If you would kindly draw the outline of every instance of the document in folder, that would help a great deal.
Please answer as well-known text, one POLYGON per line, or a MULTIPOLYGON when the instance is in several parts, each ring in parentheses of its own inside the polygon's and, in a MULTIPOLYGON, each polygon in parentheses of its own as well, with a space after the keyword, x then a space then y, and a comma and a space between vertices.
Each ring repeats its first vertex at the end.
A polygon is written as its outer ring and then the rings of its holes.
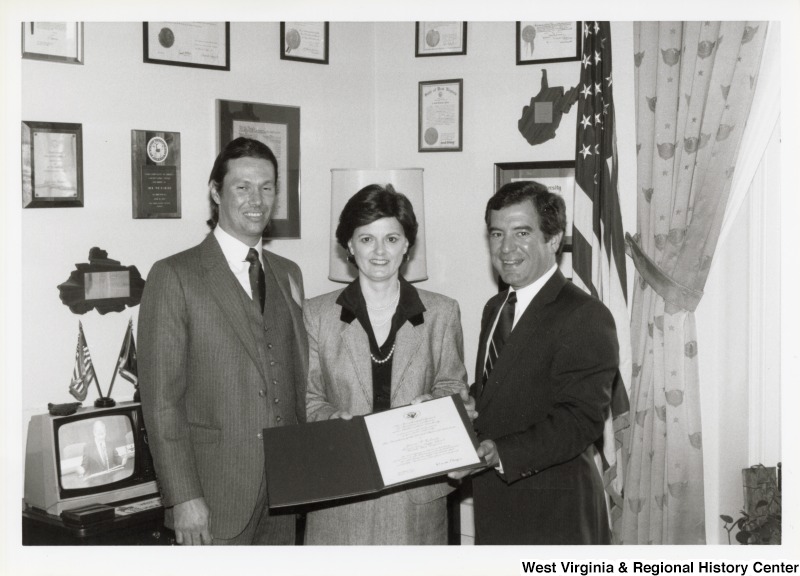
POLYGON ((481 465, 483 461, 476 453, 478 443, 460 396, 454 395, 347 420, 338 419, 265 429, 263 434, 269 507, 273 508, 311 503, 378 492, 386 488, 481 465))

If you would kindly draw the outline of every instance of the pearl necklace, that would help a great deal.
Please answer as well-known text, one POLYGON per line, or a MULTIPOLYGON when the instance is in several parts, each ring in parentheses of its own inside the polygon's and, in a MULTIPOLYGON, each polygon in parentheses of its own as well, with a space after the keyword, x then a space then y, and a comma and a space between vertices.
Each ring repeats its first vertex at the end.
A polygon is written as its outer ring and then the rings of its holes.
POLYGON ((379 364, 383 364, 387 362, 392 356, 395 349, 396 342, 394 342, 391 349, 385 358, 381 359, 376 358, 370 351, 370 354, 371 358, 374 363, 379 364))
POLYGON ((374 311, 381 311, 396 307, 399 301, 400 293, 399 288, 397 293, 394 297, 391 302, 384 306, 373 306, 367 303, 367 309, 374 311))
POLYGON ((385 325, 393 318, 394 314, 393 312, 392 315, 388 316, 384 319, 379 322, 374 320, 371 316, 370 319, 370 324, 375 328, 381 327, 385 325))

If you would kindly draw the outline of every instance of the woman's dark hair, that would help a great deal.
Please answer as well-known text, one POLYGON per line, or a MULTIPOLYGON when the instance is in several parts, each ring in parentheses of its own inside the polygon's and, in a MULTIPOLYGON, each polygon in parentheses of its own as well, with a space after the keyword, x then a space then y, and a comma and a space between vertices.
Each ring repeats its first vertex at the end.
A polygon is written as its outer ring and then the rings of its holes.
POLYGON ((418 228, 418 224, 411 203, 405 195, 396 191, 390 183, 384 186, 377 184, 372 184, 363 188, 350 198, 341 212, 336 232, 336 240, 347 252, 348 248, 348 242, 352 237, 356 228, 370 224, 382 218, 391 217, 396 218, 403 228, 405 236, 409 243, 409 249, 414 246, 418 228))
POLYGON ((488 201, 485 213, 485 221, 488 227, 490 223, 490 212, 500 210, 509 206, 521 203, 525 201, 530 201, 534 207, 538 216, 538 223, 546 241, 561 232, 562 237, 559 254, 563 246, 566 229, 566 208, 564 200, 560 195, 549 192, 545 186, 535 181, 518 181, 503 185, 488 201))
MULTIPOLYGON (((219 194, 223 193, 222 185, 228 170, 228 164, 230 160, 249 157, 263 159, 272 163, 275 173, 276 187, 278 176, 278 163, 275 155, 267 145, 259 141, 243 137, 239 137, 231 141, 216 158, 209 179, 209 184, 213 183, 219 194)), ((219 206, 210 197, 211 218, 206 222, 212 230, 217 226, 219 214, 219 206)))

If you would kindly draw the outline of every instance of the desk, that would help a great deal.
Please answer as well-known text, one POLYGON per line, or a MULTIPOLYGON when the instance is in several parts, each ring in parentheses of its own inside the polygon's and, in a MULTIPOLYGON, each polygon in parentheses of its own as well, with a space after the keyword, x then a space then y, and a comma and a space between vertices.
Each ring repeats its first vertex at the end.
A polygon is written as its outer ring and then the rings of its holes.
POLYGON ((174 545, 174 533, 164 527, 164 508, 158 507, 127 516, 120 516, 113 519, 98 522, 85 526, 76 526, 65 524, 59 516, 55 516, 33 509, 27 509, 22 512, 22 545, 174 545))

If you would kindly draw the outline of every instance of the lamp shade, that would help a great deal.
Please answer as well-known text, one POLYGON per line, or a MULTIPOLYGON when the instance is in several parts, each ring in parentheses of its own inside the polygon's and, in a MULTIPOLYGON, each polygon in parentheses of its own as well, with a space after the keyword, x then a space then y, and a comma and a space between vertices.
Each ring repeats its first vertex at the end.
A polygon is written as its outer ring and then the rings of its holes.
POLYGON ((347 201, 360 190, 370 184, 386 185, 391 184, 397 192, 404 194, 412 204, 418 224, 418 230, 415 244, 409 251, 409 258, 401 267, 400 271, 404 278, 410 282, 427 280, 424 215, 423 168, 407 168, 405 169, 332 169, 331 194, 330 261, 329 280, 340 282, 350 282, 357 277, 357 268, 347 261, 347 251, 339 245, 335 237, 340 215, 347 201))

